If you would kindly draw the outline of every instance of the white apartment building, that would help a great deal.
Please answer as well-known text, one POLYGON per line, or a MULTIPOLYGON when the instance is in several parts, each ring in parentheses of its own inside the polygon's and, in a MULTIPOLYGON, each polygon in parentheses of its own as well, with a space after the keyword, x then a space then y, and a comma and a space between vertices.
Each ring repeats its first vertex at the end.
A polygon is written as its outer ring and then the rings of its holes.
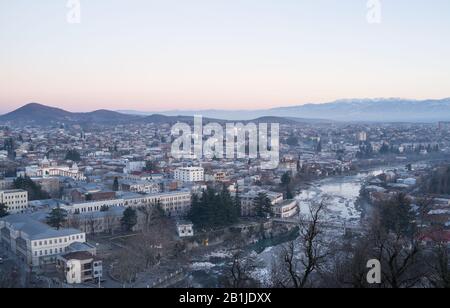
POLYGON ((21 214, 17 214, 4 217, 0 219, 0 242, 2 246, 14 253, 24 262, 31 267, 55 263, 59 255, 65 253, 70 245, 77 242, 82 243, 86 242, 86 234, 76 229, 64 229, 56 230, 45 224, 27 215, 21 214))
POLYGON ((200 167, 184 167, 180 168, 177 168, 174 173, 174 179, 178 181, 185 182, 197 182, 204 181, 204 168, 200 167))
POLYGON ((102 278, 103 270, 102 261, 94 255, 88 252, 82 251, 84 252, 72 252, 62 255, 58 257, 58 266, 64 274, 66 282, 69 284, 79 284, 84 283, 90 281, 94 281, 102 278))
POLYGON ((193 224, 192 222, 182 221, 178 222, 177 223, 177 229, 178 235, 180 238, 191 237, 194 235, 194 231, 193 224))
POLYGON ((297 200, 293 199, 291 200, 286 200, 280 203, 273 205, 272 210, 275 217, 278 218, 284 219, 293 217, 298 214, 299 210, 298 204, 297 200))
POLYGON ((67 205, 63 205, 60 207, 72 214, 95 212, 101 211, 102 207, 131 207, 135 208, 147 206, 155 206, 159 203, 168 216, 183 216, 189 211, 191 204, 191 191, 184 190, 182 191, 177 191, 154 194, 148 194, 144 195, 131 193, 124 195, 120 198, 112 200, 98 201, 92 202, 76 203, 67 205))
POLYGON ((28 192, 24 190, 4 190, 0 191, 0 203, 5 204, 8 210, 8 212, 14 214, 19 213, 23 213, 28 207, 28 192))
POLYGON ((270 200, 272 205, 273 206, 274 206, 283 202, 283 194, 281 193, 272 192, 263 190, 252 190, 248 192, 240 195, 241 201, 241 215, 245 217, 247 216, 251 216, 255 215, 255 199, 258 195, 260 193, 265 193, 270 200))

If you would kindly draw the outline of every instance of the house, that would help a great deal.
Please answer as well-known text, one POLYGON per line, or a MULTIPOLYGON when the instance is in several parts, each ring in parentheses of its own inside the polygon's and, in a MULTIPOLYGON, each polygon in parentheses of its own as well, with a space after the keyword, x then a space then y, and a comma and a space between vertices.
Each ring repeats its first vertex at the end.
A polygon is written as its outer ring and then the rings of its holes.
POLYGON ((102 278, 103 274, 103 268, 102 261, 93 254, 86 251, 79 251, 75 252, 72 252, 60 255, 57 259, 57 266, 64 275, 65 281, 69 284, 79 284, 84 283, 90 281, 97 281, 102 278))
POLYGON ((178 236, 181 238, 187 237, 191 237, 194 235, 193 224, 192 222, 184 221, 180 221, 178 222, 177 223, 177 228, 178 236))

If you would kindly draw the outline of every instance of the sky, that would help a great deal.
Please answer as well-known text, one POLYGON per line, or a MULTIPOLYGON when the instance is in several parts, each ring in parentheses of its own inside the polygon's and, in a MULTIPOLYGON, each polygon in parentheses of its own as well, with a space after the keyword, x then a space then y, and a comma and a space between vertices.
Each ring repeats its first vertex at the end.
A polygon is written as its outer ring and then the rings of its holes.
POLYGON ((90 111, 98 109, 156 111, 184 109, 255 109, 326 102, 346 98, 396 97, 421 99, 450 97, 450 0, 381 0, 381 23, 368 23, 368 0, 96 0, 80 0, 80 23, 68 23, 68 0, 0 0, 0 113, 8 112, 30 102, 36 102, 73 111, 90 111))

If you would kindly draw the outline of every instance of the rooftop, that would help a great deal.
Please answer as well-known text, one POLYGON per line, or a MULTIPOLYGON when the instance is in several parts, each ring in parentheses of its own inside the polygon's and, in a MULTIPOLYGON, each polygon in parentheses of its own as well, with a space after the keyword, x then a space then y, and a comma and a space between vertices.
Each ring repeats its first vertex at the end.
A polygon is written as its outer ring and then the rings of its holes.
POLYGON ((56 238, 79 234, 83 232, 75 229, 63 229, 57 230, 43 223, 38 221, 27 215, 23 214, 17 214, 4 217, 1 220, 11 225, 14 230, 23 232, 23 233, 27 234, 30 240, 35 240, 56 238))

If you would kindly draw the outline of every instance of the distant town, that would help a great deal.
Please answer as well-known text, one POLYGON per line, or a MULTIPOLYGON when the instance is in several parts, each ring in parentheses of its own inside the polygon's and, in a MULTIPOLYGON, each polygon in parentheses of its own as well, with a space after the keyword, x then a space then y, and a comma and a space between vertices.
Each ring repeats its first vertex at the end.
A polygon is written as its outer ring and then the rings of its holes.
POLYGON ((275 170, 262 170, 260 158, 209 158, 175 159, 171 153, 173 140, 172 125, 182 120, 193 125, 191 117, 134 116, 104 111, 96 114, 97 121, 70 117, 40 105, 29 105, 15 113, 1 117, 0 142, 0 287, 69 288, 151 288, 173 287, 190 288, 227 287, 231 288, 262 287, 448 287, 448 254, 450 236, 450 122, 431 123, 307 121, 273 117, 263 119, 280 125, 279 165, 275 170), (367 261, 378 260, 383 268, 383 281, 367 280, 367 261))

